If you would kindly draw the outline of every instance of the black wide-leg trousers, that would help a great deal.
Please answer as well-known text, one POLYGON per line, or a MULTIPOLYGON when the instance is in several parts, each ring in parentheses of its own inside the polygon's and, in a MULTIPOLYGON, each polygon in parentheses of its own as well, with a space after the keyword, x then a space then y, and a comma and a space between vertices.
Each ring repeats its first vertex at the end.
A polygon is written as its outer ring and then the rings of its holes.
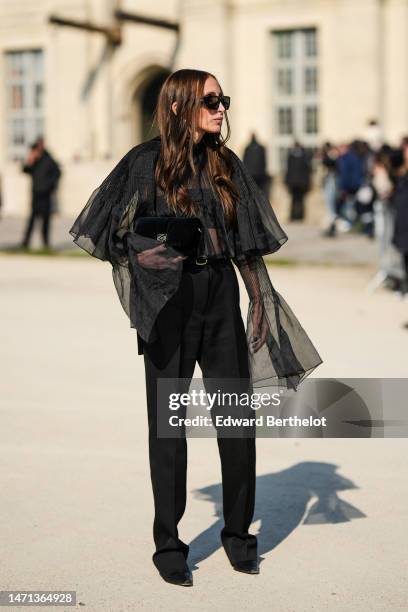
MULTIPOLYGON (((152 559, 159 571, 166 572, 184 568, 190 547, 178 537, 178 524, 184 513, 186 504, 187 444, 186 437, 161 437, 157 431, 157 410, 168 410, 168 405, 158 403, 157 382, 159 378, 174 379, 175 389, 180 392, 180 378, 188 383, 181 391, 187 393, 197 361, 200 367, 206 392, 215 392, 213 381, 220 390, 220 378, 226 381, 224 390, 231 391, 231 378, 237 393, 250 392, 248 385, 249 376, 248 349, 245 330, 239 303, 239 285, 234 267, 229 259, 198 266, 186 263, 178 291, 167 303, 156 320, 158 338, 154 343, 144 344, 144 354, 149 432, 149 458, 155 510, 153 533, 156 549, 152 559)), ((257 537, 248 533, 254 512, 256 468, 255 436, 225 437, 216 433, 221 465, 224 526, 219 534, 226 553, 231 563, 257 558, 257 537)))

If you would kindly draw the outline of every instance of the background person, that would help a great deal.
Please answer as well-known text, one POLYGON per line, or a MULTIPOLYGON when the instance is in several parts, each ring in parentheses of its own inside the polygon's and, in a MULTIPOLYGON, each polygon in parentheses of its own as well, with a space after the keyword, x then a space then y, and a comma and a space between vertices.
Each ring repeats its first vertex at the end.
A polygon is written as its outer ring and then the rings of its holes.
POLYGON ((291 195, 292 201, 291 200, 290 219, 292 221, 303 220, 305 215, 304 204, 305 196, 310 189, 312 167, 311 169, 311 160, 309 155, 300 142, 295 141, 294 146, 288 151, 287 166, 285 177, 285 183, 291 195))
POLYGON ((250 142, 248 144, 245 148, 243 156, 243 162, 248 170, 250 172, 256 183, 265 193, 268 197, 271 185, 271 177, 267 172, 266 149, 257 139, 255 133, 252 133, 250 142))
POLYGON ((365 178, 365 166, 364 161, 360 153, 359 141, 355 140, 349 146, 345 147, 345 151, 339 156, 337 163, 337 168, 338 172, 337 177, 338 182, 337 215, 347 223, 349 231, 351 229, 357 217, 355 205, 356 201, 356 194, 362 185, 365 178))
POLYGON ((328 228, 323 232, 323 236, 330 237, 334 237, 336 234, 336 221, 337 215, 336 211, 337 189, 337 159, 339 154, 337 147, 333 146, 330 142, 326 142, 323 146, 320 153, 320 159, 325 172, 322 181, 322 187, 326 208, 328 220, 328 228))
POLYGON ((45 147, 44 141, 41 136, 32 146, 22 167, 23 172, 30 175, 32 180, 31 197, 31 213, 29 218, 21 245, 24 249, 29 247, 32 233, 37 218, 42 218, 42 240, 45 248, 49 248, 50 219, 52 212, 53 196, 58 184, 61 174, 60 167, 45 147))
POLYGON ((401 288, 401 293, 404 297, 408 292, 408 143, 404 143, 403 152, 403 163, 400 169, 393 196, 393 201, 395 209, 395 224, 392 242, 400 252, 403 259, 405 276, 401 288))

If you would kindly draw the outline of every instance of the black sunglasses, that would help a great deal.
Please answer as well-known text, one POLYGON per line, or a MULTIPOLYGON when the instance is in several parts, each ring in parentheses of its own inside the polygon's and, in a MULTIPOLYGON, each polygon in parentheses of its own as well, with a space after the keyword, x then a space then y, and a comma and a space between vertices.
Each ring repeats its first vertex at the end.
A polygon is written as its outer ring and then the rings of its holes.
POLYGON ((217 110, 221 102, 225 109, 228 110, 230 106, 230 96, 219 95, 211 94, 207 95, 200 99, 208 109, 213 110, 217 110))

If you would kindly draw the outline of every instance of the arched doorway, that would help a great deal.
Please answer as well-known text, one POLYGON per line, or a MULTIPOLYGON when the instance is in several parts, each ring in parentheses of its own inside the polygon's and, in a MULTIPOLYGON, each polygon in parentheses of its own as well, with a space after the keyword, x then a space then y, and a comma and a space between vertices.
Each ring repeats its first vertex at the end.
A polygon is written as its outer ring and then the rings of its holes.
POLYGON ((161 68, 149 71, 145 78, 137 88, 134 94, 133 99, 134 116, 135 120, 135 138, 136 142, 142 142, 155 137, 158 133, 157 127, 152 125, 153 115, 156 106, 159 93, 162 85, 170 72, 161 68))

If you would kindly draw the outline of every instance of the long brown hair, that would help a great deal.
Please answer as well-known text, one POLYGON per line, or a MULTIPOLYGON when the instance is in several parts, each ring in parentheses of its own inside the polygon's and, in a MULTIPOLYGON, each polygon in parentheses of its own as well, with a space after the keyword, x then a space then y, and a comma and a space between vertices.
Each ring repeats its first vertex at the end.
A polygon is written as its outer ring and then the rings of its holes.
MULTIPOLYGON (((203 95, 205 83, 208 77, 217 78, 207 71, 192 69, 181 69, 169 75, 162 85, 154 115, 161 139, 161 149, 155 170, 155 181, 165 194, 170 210, 181 211, 188 215, 195 215, 195 204, 189 199, 186 183, 189 171, 196 173, 193 152, 194 143, 193 138, 197 125, 198 113, 201 104, 200 99, 203 95), (171 106, 177 101, 177 115, 172 111, 171 106)), ((222 207, 227 224, 234 224, 236 220, 235 203, 239 194, 231 178, 232 166, 228 150, 225 145, 230 135, 230 126, 226 110, 224 116, 228 131, 225 137, 218 133, 205 133, 202 138, 205 149, 208 179, 213 190, 218 197, 222 207)))

